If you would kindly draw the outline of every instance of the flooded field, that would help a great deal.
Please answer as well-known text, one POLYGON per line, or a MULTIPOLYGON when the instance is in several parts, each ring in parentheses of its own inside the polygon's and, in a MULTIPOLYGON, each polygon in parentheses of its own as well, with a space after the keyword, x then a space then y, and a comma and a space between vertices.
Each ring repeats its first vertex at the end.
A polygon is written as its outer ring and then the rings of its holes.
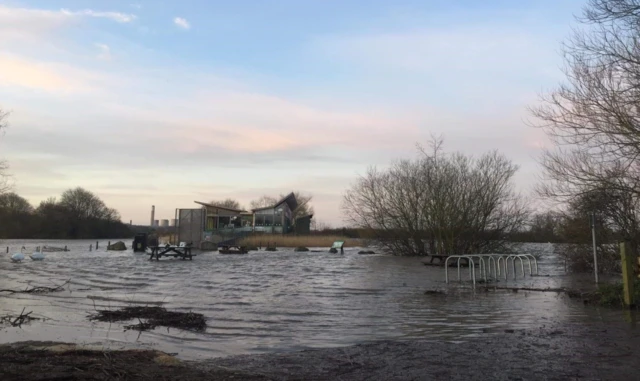
MULTIPOLYGON (((0 256, 0 290, 59 284, 71 280, 65 291, 40 295, 0 293, 0 314, 19 313, 23 308, 46 320, 33 322, 20 328, 1 328, 0 343, 27 340, 47 340, 98 344, 112 349, 131 344, 178 354, 182 359, 197 359, 240 354, 248 354, 341 346, 388 339, 400 340, 417 338, 425 340, 465 341, 482 333, 531 328, 555 324, 608 321, 624 323, 626 318, 622 312, 585 306, 555 293, 527 292, 473 292, 469 284, 444 284, 444 268, 423 266, 421 258, 404 258, 385 255, 357 255, 358 248, 350 248, 342 255, 325 252, 295 253, 289 250, 274 252, 255 252, 241 256, 201 253, 191 261, 164 259, 150 262, 147 255, 131 252, 105 252, 106 242, 100 242, 100 250, 89 252, 89 245, 96 241, 2 241, 0 246, 35 248, 40 245, 69 246, 70 252, 47 253, 47 258, 41 262, 12 263, 4 252, 0 256), (86 316, 97 310, 130 304, 161 305, 169 309, 199 312, 206 316, 208 327, 205 332, 187 332, 177 329, 157 328, 149 332, 125 331, 120 323, 91 322, 86 316), (457 291, 447 296, 423 294, 426 289, 444 289, 448 287, 457 291)), ((541 253, 540 274, 549 276, 529 277, 505 284, 541 287, 590 287, 593 278, 588 274, 577 276, 564 276, 564 266, 553 253, 551 245, 530 245, 529 250, 541 253)))

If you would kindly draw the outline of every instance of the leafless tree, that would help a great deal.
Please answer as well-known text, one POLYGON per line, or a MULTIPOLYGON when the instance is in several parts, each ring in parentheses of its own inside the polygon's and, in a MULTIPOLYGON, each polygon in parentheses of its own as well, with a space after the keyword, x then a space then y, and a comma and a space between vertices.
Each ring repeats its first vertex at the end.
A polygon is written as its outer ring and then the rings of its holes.
POLYGON ((230 198, 226 198, 228 199, 220 200, 214 200, 209 203, 212 205, 214 205, 227 208, 239 210, 243 210, 242 206, 240 204, 237 200, 230 198))
POLYGON ((7 192, 9 193, 0 194, 0 211, 7 212, 10 214, 26 214, 33 213, 34 209, 32 205, 24 198, 12 192, 7 192))
POLYGON ((263 196, 256 200, 251 201, 250 204, 250 208, 253 209, 264 208, 272 206, 278 202, 278 200, 274 197, 266 195, 263 195, 263 196))
POLYGON ((81 220, 86 219, 93 219, 113 221, 120 221, 120 214, 114 209, 107 207, 101 199, 91 192, 79 187, 67 190, 61 195, 59 204, 65 208, 76 218, 81 220))
POLYGON ((519 229, 526 220, 527 212, 522 199, 513 191, 512 178, 518 168, 498 152, 488 153, 477 159, 460 153, 447 154, 442 151, 442 140, 434 139, 431 143, 431 151, 420 149, 420 156, 413 160, 401 160, 394 163, 386 170, 371 168, 344 194, 343 209, 348 222, 358 227, 367 229, 393 253, 399 255, 484 253, 504 250, 506 234, 519 229))
MULTIPOLYGON (((9 174, 8 173, 8 163, 4 160, 0 160, 0 194, 8 192, 11 188, 11 187, 8 181, 9 174)), ((5 111, 0 107, 0 133, 4 133, 4 131, 8 125, 7 120, 10 112, 5 111)))
MULTIPOLYGON (((553 142, 554 147, 545 151, 542 160, 546 179, 539 189, 543 196, 568 203, 572 207, 590 208, 590 212, 596 212, 606 228, 616 232, 616 237, 628 240, 638 248, 638 217, 640 213, 640 104, 640 0, 590 0, 579 19, 582 25, 564 45, 566 81, 550 94, 542 97, 542 104, 531 111, 536 118, 534 125, 543 129, 553 142)), ((570 221, 588 220, 588 212, 580 213, 570 212, 570 221)), ((584 254, 587 259, 590 254, 587 249, 584 254)), ((584 227, 588 231, 588 221, 584 227)))
POLYGON ((539 188, 542 194, 550 197, 570 199, 580 194, 602 187, 640 194, 640 166, 638 160, 640 153, 640 0, 590 0, 579 20, 583 23, 583 28, 577 30, 564 46, 567 81, 550 94, 542 97, 542 104, 531 111, 536 118, 535 125, 543 129, 555 144, 554 148, 548 150, 543 154, 542 164, 545 170, 545 183, 539 188))

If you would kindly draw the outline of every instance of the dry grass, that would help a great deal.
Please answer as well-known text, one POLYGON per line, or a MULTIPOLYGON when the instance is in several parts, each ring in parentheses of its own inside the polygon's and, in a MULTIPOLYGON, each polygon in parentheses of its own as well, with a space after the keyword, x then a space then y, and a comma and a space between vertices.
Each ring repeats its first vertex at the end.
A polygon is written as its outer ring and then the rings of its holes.
POLYGON ((314 235, 304 236, 285 236, 276 234, 274 235, 256 235, 243 238, 239 243, 240 245, 245 246, 266 247, 268 243, 272 246, 281 247, 331 247, 335 241, 345 241, 345 247, 366 247, 368 244, 366 240, 360 239, 349 238, 341 236, 318 236, 314 235))

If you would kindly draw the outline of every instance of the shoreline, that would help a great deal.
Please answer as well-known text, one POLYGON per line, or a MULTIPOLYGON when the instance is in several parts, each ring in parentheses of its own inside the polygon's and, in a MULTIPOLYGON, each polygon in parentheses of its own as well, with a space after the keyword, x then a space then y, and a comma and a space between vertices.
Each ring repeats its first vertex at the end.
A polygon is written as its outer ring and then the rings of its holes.
POLYGON ((360 380, 418 380, 425 379, 482 380, 533 379, 564 380, 578 378, 628 380, 638 379, 635 364, 640 363, 640 353, 634 350, 640 346, 640 331, 631 324, 601 322, 590 324, 563 323, 541 324, 537 329, 489 331, 460 343, 421 339, 380 341, 343 347, 252 355, 241 355, 194 361, 184 361, 163 352, 140 349, 129 349, 104 351, 96 347, 50 342, 22 342, 0 345, 0 377, 4 380, 27 380, 63 378, 71 380, 88 379, 116 379, 120 378, 146 380, 168 378, 180 380, 325 380, 339 379, 360 380))

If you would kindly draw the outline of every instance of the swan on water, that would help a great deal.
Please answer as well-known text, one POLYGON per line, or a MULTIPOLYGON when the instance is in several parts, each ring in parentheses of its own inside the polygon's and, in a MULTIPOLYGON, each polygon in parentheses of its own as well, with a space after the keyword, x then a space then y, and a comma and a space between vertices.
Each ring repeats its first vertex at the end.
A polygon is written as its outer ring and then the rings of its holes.
POLYGON ((23 255, 24 245, 21 249, 21 251, 17 253, 13 253, 10 258, 13 262, 20 262, 24 260, 25 258, 24 253, 23 255))
POLYGON ((34 252, 30 255, 30 258, 35 261, 41 261, 45 259, 45 255, 41 252, 36 252, 38 251, 34 252))

